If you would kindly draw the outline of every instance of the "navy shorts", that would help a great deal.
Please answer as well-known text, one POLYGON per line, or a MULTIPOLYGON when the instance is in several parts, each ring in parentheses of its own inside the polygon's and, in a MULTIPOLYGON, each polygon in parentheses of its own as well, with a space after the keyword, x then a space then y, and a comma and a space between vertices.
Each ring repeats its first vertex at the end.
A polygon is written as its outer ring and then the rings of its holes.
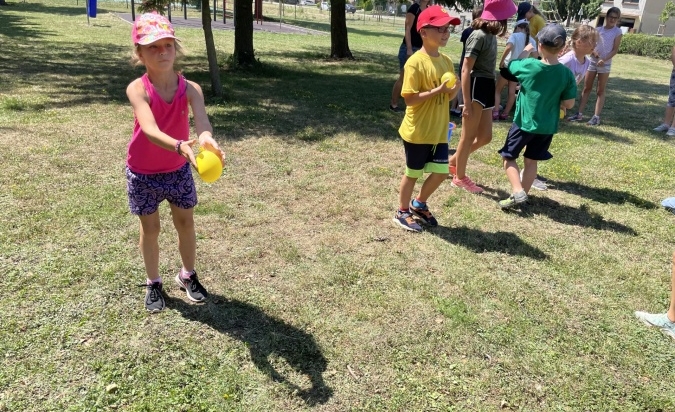
MULTIPOLYGON (((399 62, 400 66, 400 70, 403 70, 405 64, 409 57, 407 54, 407 48, 406 44, 402 44, 400 47, 398 55, 399 62)), ((418 47, 412 47, 413 53, 421 49, 418 47)))
POLYGON ((187 163, 182 167, 174 172, 151 174, 145 174, 135 173, 126 166, 127 190, 131 214, 142 216, 151 214, 157 211, 160 203, 165 200, 171 204, 183 209, 190 209, 197 205, 197 197, 195 185, 189 163, 187 163))
POLYGON ((553 134, 537 134, 528 132, 521 130, 514 122, 508 133, 505 144, 498 152, 503 158, 510 160, 514 160, 518 158, 523 148, 525 148, 524 157, 533 160, 541 161, 550 159, 553 157, 548 150, 552 141, 553 134))
POLYGON ((408 142, 403 140, 406 159, 406 168, 405 175, 412 178, 418 178, 422 177, 424 173, 432 173, 449 174, 449 169, 448 161, 449 157, 449 151, 447 142, 434 145, 430 144, 417 144, 408 142))
MULTIPOLYGON (((471 97, 470 101, 475 101, 481 104, 484 110, 491 109, 495 106, 495 93, 496 87, 494 79, 482 77, 471 77, 471 82, 470 89, 471 97)), ((465 99, 465 105, 467 100, 465 99)))

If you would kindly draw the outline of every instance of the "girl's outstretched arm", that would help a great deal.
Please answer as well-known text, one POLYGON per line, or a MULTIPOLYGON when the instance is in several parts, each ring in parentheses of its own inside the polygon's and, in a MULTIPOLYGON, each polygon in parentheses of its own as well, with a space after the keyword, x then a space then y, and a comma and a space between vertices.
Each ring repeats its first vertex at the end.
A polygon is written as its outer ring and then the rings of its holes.
POLYGON ((220 148, 218 144, 213 137, 213 130, 206 112, 203 94, 200 86, 192 81, 188 81, 188 87, 187 91, 188 95, 188 100, 191 107, 197 135, 198 135, 200 146, 207 150, 211 151, 219 157, 224 166, 224 153, 220 148))
POLYGON ((158 127, 150 106, 145 88, 141 79, 135 79, 127 88, 126 92, 137 120, 145 136, 153 143, 167 150, 176 151, 188 160, 192 165, 196 167, 194 155, 191 147, 196 142, 194 139, 186 141, 181 141, 176 139, 161 131, 158 127))

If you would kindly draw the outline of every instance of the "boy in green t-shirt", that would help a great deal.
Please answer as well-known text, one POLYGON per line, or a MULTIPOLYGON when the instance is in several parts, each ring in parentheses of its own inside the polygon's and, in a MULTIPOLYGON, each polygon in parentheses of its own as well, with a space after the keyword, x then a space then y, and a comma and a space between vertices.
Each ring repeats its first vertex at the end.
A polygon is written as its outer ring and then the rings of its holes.
POLYGON ((549 24, 540 31, 538 37, 538 48, 541 60, 531 58, 510 61, 505 78, 511 75, 522 85, 517 99, 514 120, 503 147, 499 152, 504 161, 504 168, 512 188, 512 195, 498 203, 501 208, 509 208, 527 201, 527 195, 537 174, 537 161, 547 160, 553 157, 549 150, 553 135, 557 132, 560 108, 573 108, 577 90, 574 75, 567 67, 558 62, 557 54, 565 46, 566 32, 562 26, 555 24, 549 24), (516 160, 525 148, 522 180, 516 160))
POLYGON ((447 177, 449 172, 447 135, 449 120, 449 103, 459 91, 459 81, 449 87, 447 79, 440 80, 446 72, 454 73, 452 61, 445 55, 439 52, 439 48, 446 45, 450 36, 450 25, 459 25, 461 20, 449 15, 446 9, 436 5, 426 8, 418 17, 417 28, 423 40, 423 47, 409 58, 405 64, 402 92, 407 107, 399 132, 404 144, 406 160, 406 169, 400 184, 399 197, 399 207, 393 219, 396 224, 409 231, 419 232, 423 229, 413 216, 417 217, 424 224, 433 227, 439 224, 427 207, 426 202, 429 197, 447 177), (421 188, 417 198, 410 202, 417 179, 423 176, 425 172, 430 173, 421 188))

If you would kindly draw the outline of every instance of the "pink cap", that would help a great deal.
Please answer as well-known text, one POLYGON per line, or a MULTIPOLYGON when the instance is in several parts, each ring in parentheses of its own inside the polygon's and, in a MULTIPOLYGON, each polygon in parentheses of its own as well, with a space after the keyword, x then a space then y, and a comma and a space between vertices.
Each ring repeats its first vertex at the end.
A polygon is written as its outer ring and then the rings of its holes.
POLYGON ((146 13, 138 17, 134 22, 131 35, 134 45, 147 45, 159 40, 167 38, 177 39, 175 36, 175 32, 170 22, 165 17, 155 13, 146 13))
POLYGON ((513 1, 514 0, 485 0, 484 4, 483 11, 480 17, 484 20, 495 21, 506 20, 513 16, 517 12, 517 8, 513 1))

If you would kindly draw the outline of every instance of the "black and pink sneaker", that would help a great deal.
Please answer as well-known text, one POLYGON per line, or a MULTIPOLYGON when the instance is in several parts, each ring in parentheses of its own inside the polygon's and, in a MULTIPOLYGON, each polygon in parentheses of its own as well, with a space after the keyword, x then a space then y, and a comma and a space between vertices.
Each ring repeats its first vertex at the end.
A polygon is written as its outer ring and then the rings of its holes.
POLYGON ((187 279, 184 279, 181 275, 182 269, 176 276, 175 280, 181 289, 186 291, 188 299, 194 302, 203 302, 208 297, 208 293, 204 287, 200 283, 198 279, 196 271, 192 271, 187 279))

